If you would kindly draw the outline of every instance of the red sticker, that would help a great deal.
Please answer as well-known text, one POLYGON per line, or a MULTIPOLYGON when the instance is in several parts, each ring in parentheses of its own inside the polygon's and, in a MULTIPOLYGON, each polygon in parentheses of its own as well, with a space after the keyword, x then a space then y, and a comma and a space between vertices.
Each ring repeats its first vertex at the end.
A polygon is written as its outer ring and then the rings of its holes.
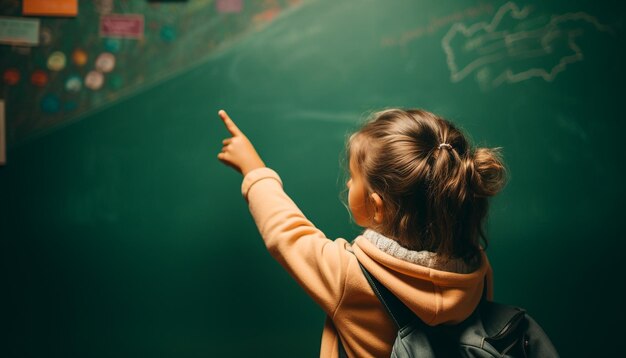
POLYGON ((48 75, 45 71, 39 70, 37 70, 32 73, 31 78, 31 83, 36 86, 39 87, 44 87, 48 82, 48 75))
POLYGON ((4 72, 3 77, 4 82, 8 85, 16 85, 20 80, 20 73, 18 70, 14 68, 9 68, 11 69, 8 69, 4 72))

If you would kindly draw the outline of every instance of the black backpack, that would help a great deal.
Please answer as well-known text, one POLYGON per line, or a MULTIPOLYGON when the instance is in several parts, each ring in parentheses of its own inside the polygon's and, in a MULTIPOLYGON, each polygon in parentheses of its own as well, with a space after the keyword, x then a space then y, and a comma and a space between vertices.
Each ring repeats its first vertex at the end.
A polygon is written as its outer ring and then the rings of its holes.
MULTIPOLYGON (((474 312, 464 321, 456 325, 428 326, 377 280, 361 265, 362 270, 375 293, 399 329, 391 353, 391 358, 402 358, 417 357, 421 358, 440 357, 543 357, 559 357, 555 348, 541 327, 521 308, 489 301, 483 298, 474 312)), ((343 358, 347 356, 340 339, 339 342, 339 357, 343 358)))

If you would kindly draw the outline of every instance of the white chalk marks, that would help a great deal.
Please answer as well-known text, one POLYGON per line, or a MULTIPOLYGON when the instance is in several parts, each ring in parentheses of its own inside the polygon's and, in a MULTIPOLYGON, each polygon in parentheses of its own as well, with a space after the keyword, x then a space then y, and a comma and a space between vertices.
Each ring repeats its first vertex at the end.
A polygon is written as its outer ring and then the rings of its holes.
POLYGON ((498 9, 490 23, 482 22, 467 26, 461 23, 454 23, 440 42, 446 55, 451 82, 459 82, 472 74, 483 89, 497 87, 505 83, 515 83, 534 78, 541 78, 548 82, 552 81, 571 64, 583 60, 583 51, 577 43, 577 38, 581 36, 587 27, 604 32, 611 32, 609 27, 600 23, 596 18, 584 12, 566 13, 549 17, 543 16, 530 17, 530 7, 520 8, 512 2, 508 2, 498 9))

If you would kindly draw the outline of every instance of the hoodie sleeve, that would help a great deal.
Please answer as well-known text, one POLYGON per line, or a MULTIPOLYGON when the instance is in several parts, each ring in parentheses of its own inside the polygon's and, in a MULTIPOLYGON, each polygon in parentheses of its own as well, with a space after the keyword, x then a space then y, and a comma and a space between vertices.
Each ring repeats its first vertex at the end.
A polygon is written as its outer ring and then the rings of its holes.
POLYGON ((347 241, 340 239, 334 241, 330 240, 308 220, 282 188, 282 182, 277 173, 267 167, 250 171, 245 177, 242 184, 242 194, 247 201, 252 215, 269 252, 328 314, 333 316, 343 294, 350 255, 346 250, 347 241))

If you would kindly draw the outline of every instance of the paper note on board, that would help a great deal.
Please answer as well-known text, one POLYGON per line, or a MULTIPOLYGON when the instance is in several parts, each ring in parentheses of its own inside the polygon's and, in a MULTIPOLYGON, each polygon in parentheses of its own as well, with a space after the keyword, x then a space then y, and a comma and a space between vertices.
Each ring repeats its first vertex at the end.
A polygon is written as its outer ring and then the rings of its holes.
POLYGON ((143 39, 144 31, 144 16, 140 14, 112 14, 103 16, 100 19, 100 35, 101 37, 143 39))
POLYGON ((216 8, 219 13, 238 13, 242 11, 243 7, 243 1, 241 0, 217 0, 216 4, 216 8))
POLYGON ((4 165, 6 162, 6 143, 5 118, 4 101, 0 99, 0 165, 4 165))
POLYGON ((40 19, 29 19, 13 17, 0 17, 0 44, 4 44, 22 46, 35 46, 39 44, 39 37, 40 19))
POLYGON ((31 16, 51 16, 74 17, 78 15, 78 0, 23 0, 23 14, 31 16))

